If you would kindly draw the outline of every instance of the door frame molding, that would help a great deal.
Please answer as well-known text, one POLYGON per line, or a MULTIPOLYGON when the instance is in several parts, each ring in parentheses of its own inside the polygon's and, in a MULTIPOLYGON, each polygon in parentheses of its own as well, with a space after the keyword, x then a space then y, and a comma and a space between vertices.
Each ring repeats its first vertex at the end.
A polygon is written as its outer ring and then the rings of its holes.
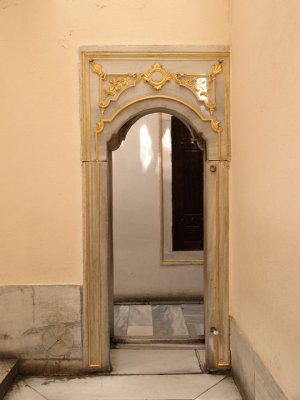
POLYGON ((205 142, 206 151, 205 174, 205 204, 204 208, 205 228, 205 317, 206 366, 211 371, 230 368, 229 322, 228 311, 228 173, 230 160, 229 109, 229 53, 225 51, 193 51, 160 47, 134 47, 123 46, 116 48, 81 48, 82 108, 82 162, 83 186, 84 263, 83 306, 83 343, 84 365, 89 370, 110 371, 110 339, 113 333, 113 274, 112 221, 112 179, 111 168, 112 162, 111 151, 117 149, 125 138, 130 127, 136 120, 144 115, 155 112, 166 112, 174 115, 189 124, 195 134, 195 138, 205 142), (215 91, 210 93, 212 99, 206 98, 207 104, 203 104, 191 89, 175 79, 179 76, 191 76, 190 69, 196 72, 198 77, 203 76, 215 91), (107 83, 107 75, 112 75, 111 85, 118 82, 112 78, 121 75, 127 78, 119 92, 112 88, 104 102, 102 97, 103 85, 107 83), (162 76, 160 81, 155 81, 153 73, 158 71, 162 76), (130 72, 124 72, 129 65, 133 67, 130 72), (214 67, 221 70, 213 75, 214 67), (182 69, 179 71, 175 69, 180 64, 182 69), (109 74, 109 68, 114 72, 109 74))

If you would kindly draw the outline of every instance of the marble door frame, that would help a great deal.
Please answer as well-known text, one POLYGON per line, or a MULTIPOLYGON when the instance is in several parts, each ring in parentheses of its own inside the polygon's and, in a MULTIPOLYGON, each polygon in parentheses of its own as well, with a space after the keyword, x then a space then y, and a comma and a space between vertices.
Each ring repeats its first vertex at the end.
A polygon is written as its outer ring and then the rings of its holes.
POLYGON ((155 112, 165 112, 177 116, 191 128, 195 138, 205 143, 205 206, 204 214, 205 236, 205 322, 206 362, 208 370, 217 370, 230 368, 229 322, 228 311, 228 173, 230 161, 229 118, 229 52, 215 48, 205 51, 187 48, 182 49, 167 47, 134 47, 123 46, 111 48, 81 48, 82 104, 82 154, 84 245, 83 324, 83 343, 84 365, 88 370, 110 371, 110 339, 113 333, 113 284, 112 195, 111 152, 119 147, 133 123, 144 115, 155 112), (191 87, 182 88, 185 83, 181 77, 204 77, 214 90, 215 102, 208 100, 204 107, 191 92, 191 87), (105 84, 113 85, 108 88, 109 100, 103 101, 101 90, 105 84), (133 65, 138 69, 144 68, 144 73, 122 72, 133 65), (178 72, 178 62, 182 62, 183 70, 171 75, 170 70, 178 72), (106 75, 103 71, 103 67, 116 71, 106 75), (161 75, 160 79, 155 81, 156 71, 161 75), (118 81, 118 76, 126 77, 124 81, 118 81), (115 89, 117 83, 123 97, 115 89), (107 75, 117 76, 107 81, 107 75), (200 73, 191 75, 193 69, 200 73), (208 65, 212 70, 207 72, 208 65), (110 115, 107 107, 111 107, 110 115))

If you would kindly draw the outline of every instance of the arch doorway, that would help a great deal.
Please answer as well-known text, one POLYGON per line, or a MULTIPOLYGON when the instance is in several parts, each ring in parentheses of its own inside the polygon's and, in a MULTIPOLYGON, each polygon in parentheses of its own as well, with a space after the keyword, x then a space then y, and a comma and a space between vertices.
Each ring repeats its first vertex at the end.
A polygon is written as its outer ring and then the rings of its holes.
POLYGON ((155 344, 165 349, 172 345, 176 349, 203 349, 204 331, 203 280, 203 255, 204 251, 203 234, 203 172, 205 151, 203 142, 196 139, 189 128, 177 118, 168 114, 152 113, 136 121, 129 129, 125 140, 117 150, 112 152, 113 253, 114 287, 114 332, 111 331, 112 345, 117 348, 155 348, 155 344))
POLYGON ((84 272, 83 321, 85 364, 88 369, 110 371, 110 342, 113 330, 113 276, 112 191, 112 152, 120 146, 131 126, 139 119, 145 115, 153 113, 165 113, 173 115, 189 127, 195 140, 205 149, 204 180, 204 238, 205 334, 206 364, 209 371, 230 368, 228 314, 228 201, 227 197, 229 153, 228 110, 228 75, 229 61, 227 53, 163 52, 139 52, 126 48, 126 52, 116 51, 82 50, 83 143, 82 159, 84 183, 84 223, 85 231, 84 256, 84 272))

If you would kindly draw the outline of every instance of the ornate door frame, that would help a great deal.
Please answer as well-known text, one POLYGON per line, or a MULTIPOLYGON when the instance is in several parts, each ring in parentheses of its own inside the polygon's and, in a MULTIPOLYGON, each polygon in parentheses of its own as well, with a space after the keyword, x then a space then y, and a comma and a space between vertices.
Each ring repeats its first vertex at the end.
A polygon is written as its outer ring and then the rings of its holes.
POLYGON ((229 325, 228 310, 228 173, 230 160, 229 105, 229 54, 226 48, 214 47, 203 49, 153 46, 139 47, 122 46, 106 48, 81 48, 82 108, 82 162, 83 184, 84 252, 83 336, 84 364, 87 370, 110 371, 110 338, 113 331, 112 315, 113 299, 112 234, 111 151, 119 147, 131 125, 141 116, 154 112, 165 112, 175 115, 190 126, 195 138, 205 142, 206 155, 205 180, 205 250, 205 331, 207 368, 212 371, 230 367, 229 325))

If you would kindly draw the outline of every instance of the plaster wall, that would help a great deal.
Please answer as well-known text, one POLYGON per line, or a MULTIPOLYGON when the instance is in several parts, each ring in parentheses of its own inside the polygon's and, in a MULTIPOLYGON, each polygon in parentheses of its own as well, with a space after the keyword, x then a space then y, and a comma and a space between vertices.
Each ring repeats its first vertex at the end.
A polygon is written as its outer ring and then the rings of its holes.
POLYGON ((232 136, 233 155, 232 159, 231 222, 231 314, 264 364, 290 400, 300 399, 299 375, 300 343, 299 339, 300 323, 299 313, 300 305, 300 250, 299 246, 300 224, 300 190, 299 167, 300 142, 299 127, 300 55, 296 50, 299 46, 300 3, 296 0, 255 0, 251 2, 242 2, 234 0, 232 4, 232 136))
POLYGON ((80 1, 58 0, 1 0, 0 5, 0 39, 1 57, 0 70, 1 82, 0 119, 1 123, 0 172, 2 189, 0 198, 1 222, 0 280, 2 285, 19 284, 82 284, 82 183, 80 161, 80 120, 79 45, 144 44, 192 44, 190 45, 229 44, 229 9, 227 0, 192 0, 188 2, 181 0, 164 1, 154 0, 94 0, 80 1))
POLYGON ((160 191, 161 187, 159 150, 160 146, 160 116, 156 112, 140 119, 130 128, 125 141, 119 149, 113 152, 113 211, 114 251, 114 294, 116 300, 130 300, 179 298, 184 299, 203 297, 203 265, 161 265, 161 198, 160 191))

